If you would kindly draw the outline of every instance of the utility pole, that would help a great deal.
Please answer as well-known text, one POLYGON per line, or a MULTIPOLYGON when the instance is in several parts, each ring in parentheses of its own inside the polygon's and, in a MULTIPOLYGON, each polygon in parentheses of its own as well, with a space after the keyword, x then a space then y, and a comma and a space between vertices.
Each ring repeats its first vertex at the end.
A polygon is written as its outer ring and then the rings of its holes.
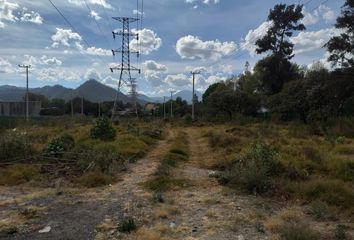
POLYGON ((20 65, 22 64, 18 65, 21 68, 25 68, 26 70, 26 121, 29 121, 29 68, 31 68, 31 65, 20 65))
POLYGON ((98 102, 98 117, 101 117, 101 104, 102 103, 98 102))
POLYGON ((131 75, 131 71, 137 71, 140 75, 141 70, 132 66, 130 62, 130 58, 131 54, 137 54, 137 57, 139 57, 139 51, 131 51, 130 46, 131 38, 135 37, 138 42, 139 40, 139 34, 131 32, 129 24, 140 20, 138 18, 120 17, 113 17, 113 19, 118 21, 122 23, 122 29, 117 31, 112 32, 114 40, 118 36, 122 36, 122 40, 121 47, 116 50, 112 50, 113 56, 116 56, 116 53, 121 53, 121 63, 115 67, 111 67, 110 69, 112 73, 116 70, 120 72, 120 78, 119 78, 117 95, 115 100, 113 109, 112 114, 112 120, 114 120, 115 114, 117 110, 117 107, 119 100, 120 89, 125 80, 129 83, 126 84, 131 88, 130 92, 131 102, 134 108, 134 112, 138 118, 137 99, 138 95, 136 90, 137 88, 137 83, 135 79, 131 75))
POLYGON ((195 75, 197 75, 201 73, 200 71, 192 71, 191 73, 193 76, 193 89, 192 93, 193 91, 192 95, 193 93, 192 98, 192 119, 194 122, 195 118, 195 75))
POLYGON ((176 91, 170 91, 171 95, 171 107, 170 105, 171 109, 171 113, 170 114, 172 120, 173 116, 173 93, 176 91))
POLYGON ((166 96, 164 96, 163 108, 164 114, 163 112, 164 116, 163 114, 165 120, 166 118, 166 96))

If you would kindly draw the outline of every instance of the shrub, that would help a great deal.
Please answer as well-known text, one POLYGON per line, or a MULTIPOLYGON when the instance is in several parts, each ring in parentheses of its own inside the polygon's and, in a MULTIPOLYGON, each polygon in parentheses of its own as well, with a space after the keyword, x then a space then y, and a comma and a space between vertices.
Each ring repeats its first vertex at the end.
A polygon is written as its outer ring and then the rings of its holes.
POLYGON ((115 128, 113 128, 111 123, 109 119, 106 117, 101 117, 96 121, 96 125, 91 129, 91 137, 94 139, 99 139, 105 141, 112 141, 114 140, 116 136, 116 132, 115 128))
POLYGON ((142 133, 143 136, 147 136, 151 138, 159 140, 160 138, 161 140, 162 134, 162 130, 158 130, 157 129, 153 130, 144 130, 142 133))
POLYGON ((30 165, 14 165, 4 169, 0 169, 0 185, 11 185, 9 186, 21 184, 29 181, 38 179, 40 175, 40 168, 36 166, 30 165))
POLYGON ((0 137, 0 162, 5 162, 13 158, 24 158, 28 157, 35 152, 31 141, 29 141, 28 136, 23 133, 19 133, 13 132, 11 133, 5 134, 1 136, 0 137))
POLYGON ((136 230, 137 228, 136 223, 135 225, 135 220, 133 218, 129 217, 125 219, 119 224, 118 228, 119 232, 126 233, 130 233, 136 230))
POLYGON ((186 181, 182 179, 176 179, 165 176, 158 176, 160 177, 156 177, 144 183, 144 186, 151 191, 162 192, 169 190, 175 187, 183 187, 186 183, 186 181))
POLYGON ((321 201, 315 201, 310 205, 309 210, 309 214, 310 214, 317 220, 334 220, 335 218, 335 217, 330 208, 327 204, 321 201))
POLYGON ((104 186, 115 182, 116 180, 116 178, 112 176, 102 173, 98 171, 94 171, 96 172, 89 172, 85 174, 79 178, 77 180, 79 184, 85 187, 91 188, 104 186))
POLYGON ((263 143, 255 143, 249 148, 248 152, 244 156, 237 160, 232 168, 231 177, 231 182, 239 183, 244 188, 251 193, 263 193, 267 192, 272 189, 273 185, 273 178, 279 174, 280 170, 280 164, 276 160, 276 153, 274 149, 267 145, 263 143))
POLYGON ((225 133, 218 133, 212 132, 209 137, 209 146, 213 148, 224 148, 229 146, 234 145, 239 142, 239 139, 235 137, 225 133))
POLYGON ((62 152, 66 152, 69 151, 73 149, 75 145, 75 141, 74 141, 73 137, 68 134, 64 134, 60 136, 53 139, 52 140, 48 145, 45 150, 45 152, 56 155, 60 155, 64 153, 62 152))
POLYGON ((334 176, 345 181, 350 181, 354 182, 354 160, 353 160, 349 158, 334 158, 328 163, 328 167, 334 176))
POLYGON ((347 226, 339 224, 340 225, 337 225, 335 230, 334 237, 335 240, 343 240, 350 239, 347 236, 346 232, 348 228, 347 226))

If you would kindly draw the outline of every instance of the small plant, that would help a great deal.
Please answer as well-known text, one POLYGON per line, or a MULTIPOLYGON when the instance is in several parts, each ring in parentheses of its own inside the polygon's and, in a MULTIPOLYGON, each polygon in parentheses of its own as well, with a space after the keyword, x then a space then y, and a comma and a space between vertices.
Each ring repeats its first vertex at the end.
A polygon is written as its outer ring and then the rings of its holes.
POLYGON ((0 138, 0 162, 3 161, 5 162, 10 160, 13 158, 25 158, 31 155, 34 151, 31 141, 30 142, 26 133, 22 133, 12 132, 10 133, 1 135, 0 138))
POLYGON ((333 239, 338 240, 344 240, 348 239, 347 236, 346 232, 348 228, 347 226, 339 224, 338 226, 337 224, 334 235, 335 238, 333 239))
POLYGON ((20 184, 31 181, 32 180, 38 179, 40 175, 40 170, 41 169, 36 166, 28 165, 14 165, 4 169, 0 169, 0 185, 9 185, 11 186, 20 184))
POLYGON ((124 233, 130 233, 136 230, 137 228, 136 223, 135 225, 135 220, 133 218, 129 217, 125 219, 119 224, 118 229, 118 231, 124 233))
POLYGON ((94 172, 90 172, 85 174, 78 179, 78 183, 83 186, 86 187, 91 188, 104 186, 115 182, 116 180, 116 178, 112 176, 96 171, 94 172))
POLYGON ((116 131, 115 128, 113 128, 111 123, 109 119, 106 117, 100 117, 97 121, 95 126, 91 129, 91 138, 95 139, 99 139, 105 141, 111 141, 115 140, 116 135, 116 131))
POLYGON ((256 143, 251 146, 246 155, 237 160, 230 173, 231 175, 231 180, 242 185, 248 192, 253 193, 263 193, 267 192, 272 189, 273 185, 273 178, 279 174, 280 170, 280 166, 276 159, 276 152, 269 146, 263 143, 256 143))
POLYGON ((334 216, 331 211, 328 205, 325 203, 321 201, 315 201, 310 205, 309 212, 316 220, 329 220, 334 219, 334 216))
POLYGON ((64 134, 60 136, 53 139, 52 140, 48 145, 45 150, 45 152, 58 156, 63 154, 63 152, 69 151, 74 148, 75 144, 73 137, 68 134, 64 134))
POLYGON ((163 194, 160 192, 154 192, 153 197, 153 201, 156 203, 164 203, 165 201, 163 197, 163 194))

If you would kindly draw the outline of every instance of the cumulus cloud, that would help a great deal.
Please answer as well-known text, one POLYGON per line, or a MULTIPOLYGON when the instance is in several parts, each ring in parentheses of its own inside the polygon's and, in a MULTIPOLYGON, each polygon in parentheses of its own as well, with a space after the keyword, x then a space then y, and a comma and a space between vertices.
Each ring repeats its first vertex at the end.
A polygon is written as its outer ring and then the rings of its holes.
POLYGON ((27 65, 31 65, 32 68, 36 68, 38 66, 50 65, 53 66, 61 66, 63 62, 55 57, 50 58, 45 55, 39 58, 34 56, 28 55, 24 55, 24 60, 22 63, 27 65))
POLYGON ((162 43, 162 39, 158 37, 156 33, 153 31, 149 29, 145 29, 139 30, 133 29, 132 32, 136 34, 136 33, 139 34, 139 41, 135 39, 131 41, 130 46, 133 51, 140 51, 141 54, 147 55, 154 51, 158 50, 161 47, 162 43))
POLYGON ((307 26, 310 25, 316 24, 317 23, 322 19, 326 21, 326 22, 330 22, 334 21, 336 17, 335 13, 332 9, 325 5, 320 5, 319 7, 312 12, 307 12, 305 7, 303 10, 304 18, 302 19, 302 23, 307 26))
POLYGON ((204 4, 208 4, 206 5, 212 4, 216 4, 220 3, 220 0, 185 0, 186 3, 190 3, 190 4, 198 2, 202 2, 204 4))
POLYGON ((167 74, 168 69, 165 65, 157 63, 154 61, 150 60, 143 62, 144 70, 144 74, 145 78, 152 86, 156 87, 164 84, 164 76, 166 72, 167 74))
POLYGON ((191 83, 189 77, 184 74, 179 74, 175 75, 168 75, 165 79, 164 81, 169 84, 174 86, 181 87, 192 84, 191 83))
POLYGON ((257 41, 266 35, 268 30, 272 27, 273 23, 272 21, 265 21, 267 22, 263 22, 258 28, 251 30, 250 29, 245 38, 241 43, 241 47, 243 50, 247 50, 252 56, 255 55, 257 47, 255 45, 257 41))
POLYGON ((297 36, 290 38, 290 41, 295 45, 294 52, 295 54, 299 54, 316 50, 321 49, 329 40, 332 37, 340 34, 340 31, 334 28, 328 28, 326 29, 322 29, 318 31, 316 31, 300 32, 297 36))
POLYGON ((176 44, 176 52, 180 55, 182 59, 192 59, 213 60, 217 60, 225 56, 229 56, 237 50, 237 45, 233 42, 220 42, 219 40, 211 41, 202 41, 197 37, 189 35, 179 39, 176 44))
POLYGON ((38 12, 31 11, 28 12, 28 9, 24 7, 21 12, 14 13, 14 12, 20 9, 20 5, 18 3, 10 2, 6 0, 0 0, 0 28, 3 28, 7 25, 3 22, 5 21, 12 22, 20 21, 24 22, 28 22, 37 24, 41 24, 43 23, 43 19, 38 12))
POLYGON ((118 82, 119 80, 115 78, 112 77, 112 76, 108 76, 102 80, 101 83, 102 83, 113 88, 117 88, 118 84, 118 82))
POLYGON ((84 77, 85 80, 91 80, 91 79, 99 81, 100 79, 101 81, 101 74, 95 69, 89 69, 86 73, 84 77))
POLYGON ((23 8, 23 12, 21 18, 19 19, 23 22, 28 22, 40 25, 43 24, 43 19, 39 13, 32 11, 28 12, 24 12, 28 10, 25 8, 23 8))
POLYGON ((60 46, 61 45, 68 47, 70 47, 73 43, 77 46, 81 46, 80 42, 82 39, 82 38, 78 33, 74 32, 70 29, 68 29, 56 28, 56 32, 51 38, 53 42, 52 45, 53 48, 56 48, 60 46))
POLYGON ((7 60, 3 58, 0 57, 0 73, 13 73, 14 71, 12 64, 7 60))
MULTIPOLYGON (((105 8, 109 9, 113 9, 112 5, 111 5, 106 1, 108 0, 88 0, 86 1, 90 4, 102 6, 105 8)), ((77 6, 85 6, 85 1, 83 0, 68 0, 68 2, 77 6)))
POLYGON ((86 49, 86 53, 90 55, 107 56, 111 56, 112 54, 113 53, 109 50, 104 49, 100 48, 92 47, 90 47, 86 49))
POLYGON ((47 81, 51 81, 56 82, 60 80, 73 81, 80 81, 81 79, 80 75, 77 73, 73 71, 63 70, 64 69, 50 68, 43 68, 36 72, 36 75, 38 80, 47 81))
POLYGON ((93 10, 92 9, 89 16, 92 18, 93 18, 98 21, 103 18, 101 17, 100 17, 98 13, 93 10))

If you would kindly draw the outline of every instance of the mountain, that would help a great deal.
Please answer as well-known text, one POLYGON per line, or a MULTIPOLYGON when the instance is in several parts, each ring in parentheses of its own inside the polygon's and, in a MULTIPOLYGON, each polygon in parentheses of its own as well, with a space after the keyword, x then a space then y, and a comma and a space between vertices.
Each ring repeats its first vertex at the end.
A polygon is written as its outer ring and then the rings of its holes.
MULTIPOLYGON (((113 101, 116 97, 117 92, 116 90, 101 83, 95 80, 89 80, 81 85, 75 89, 66 88, 60 85, 51 86, 47 86, 40 88, 33 88, 29 91, 36 94, 40 94, 45 96, 49 99, 59 98, 60 99, 69 100, 73 97, 83 97, 88 100, 92 102, 113 101)), ((3 101, 21 101, 25 95, 26 91, 25 88, 6 85, 0 87, 0 99, 3 101)), ((138 99, 140 103, 144 104, 150 100, 147 96, 143 95, 139 95, 138 99)), ((129 97, 120 92, 119 99, 124 102, 129 102, 129 97)))
MULTIPOLYGON (((178 97, 182 98, 182 99, 187 101, 188 103, 192 103, 192 98, 193 92, 188 90, 181 90, 183 91, 179 91, 174 94, 173 97, 175 100, 178 97)), ((202 98, 202 96, 203 94, 197 91, 195 91, 196 96, 197 95, 199 102, 202 98)))

